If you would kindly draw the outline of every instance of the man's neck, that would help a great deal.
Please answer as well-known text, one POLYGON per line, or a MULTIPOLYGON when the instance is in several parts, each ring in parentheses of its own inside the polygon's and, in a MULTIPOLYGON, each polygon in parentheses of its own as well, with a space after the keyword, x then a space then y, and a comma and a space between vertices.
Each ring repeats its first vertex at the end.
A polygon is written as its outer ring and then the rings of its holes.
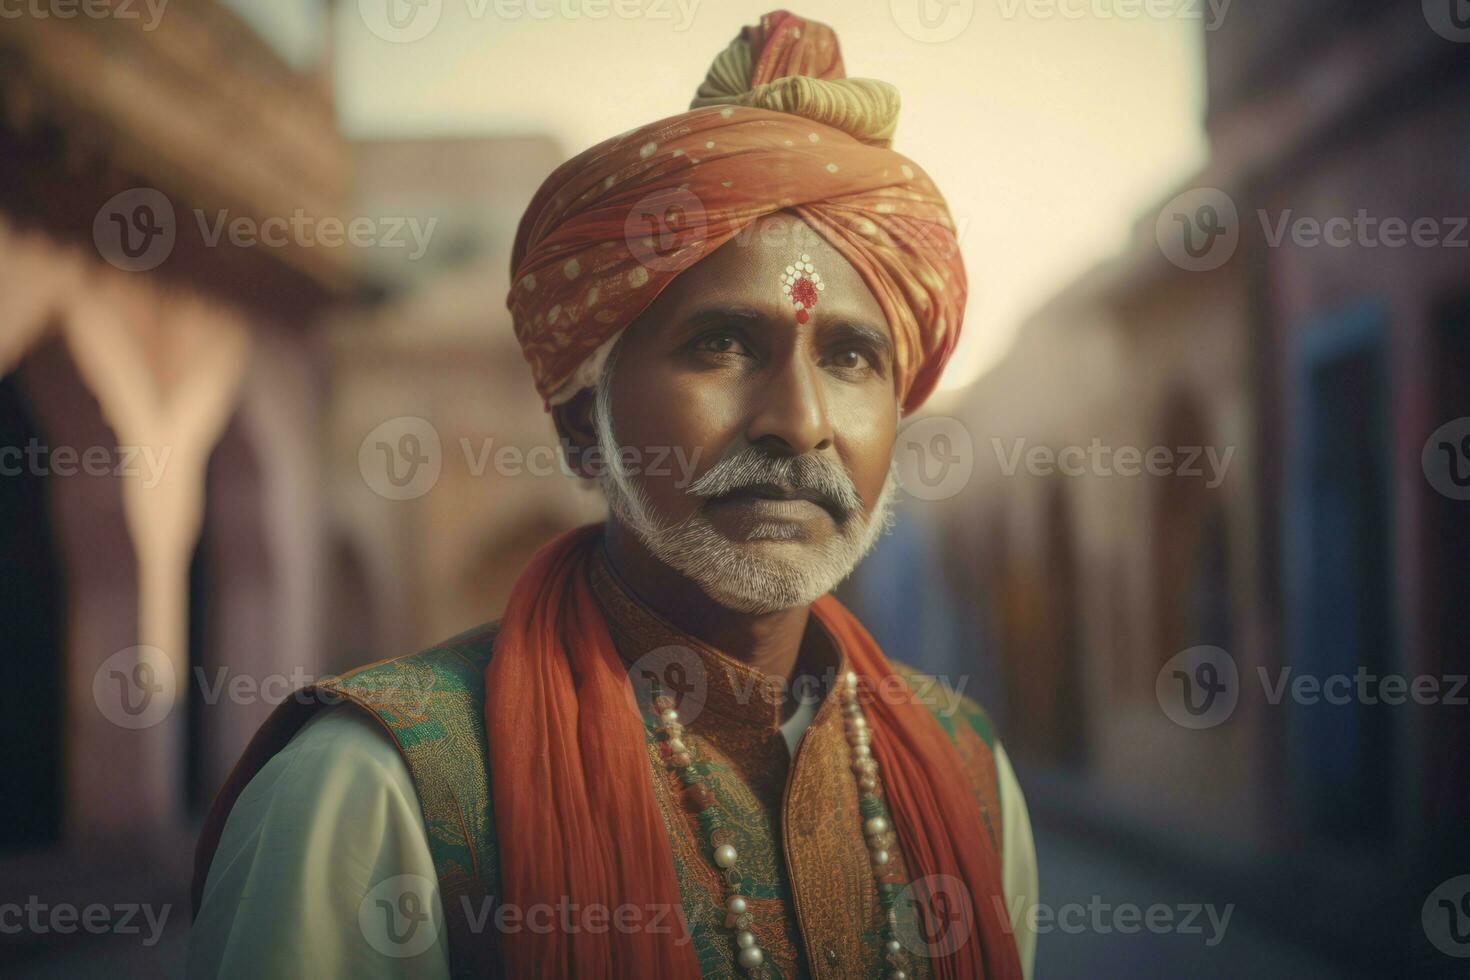
POLYGON ((765 673, 789 682, 796 671, 817 673, 822 665, 804 663, 811 657, 811 644, 803 644, 810 622, 809 606, 805 605, 758 615, 736 611, 714 601, 695 583, 654 557, 630 530, 613 518, 607 522, 604 540, 609 564, 626 589, 675 627, 706 644, 765 673))

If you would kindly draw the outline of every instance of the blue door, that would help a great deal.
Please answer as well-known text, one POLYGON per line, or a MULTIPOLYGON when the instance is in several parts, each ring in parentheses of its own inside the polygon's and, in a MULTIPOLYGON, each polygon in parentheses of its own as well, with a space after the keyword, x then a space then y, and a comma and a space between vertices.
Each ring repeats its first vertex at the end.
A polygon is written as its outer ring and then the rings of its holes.
POLYGON ((1393 835, 1393 713, 1404 707, 1370 703, 1359 695, 1358 672, 1378 678, 1397 670, 1394 641, 1393 513, 1390 494, 1390 393, 1386 310, 1380 303, 1368 303, 1310 326, 1294 339, 1290 377, 1292 408, 1288 444, 1286 658, 1294 679, 1305 674, 1324 684, 1344 674, 1354 682, 1333 686, 1334 704, 1323 695, 1297 701, 1288 693, 1276 709, 1288 712, 1288 760, 1297 811, 1309 832, 1341 841, 1371 843, 1393 835))

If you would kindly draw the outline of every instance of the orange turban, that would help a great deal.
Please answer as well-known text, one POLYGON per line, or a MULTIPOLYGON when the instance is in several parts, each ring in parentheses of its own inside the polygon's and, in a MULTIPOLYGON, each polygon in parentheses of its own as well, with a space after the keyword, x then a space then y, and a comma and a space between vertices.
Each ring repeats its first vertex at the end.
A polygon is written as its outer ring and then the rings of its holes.
POLYGON ((953 222, 939 190, 918 165, 888 148, 897 119, 898 92, 884 82, 846 78, 836 36, 828 27, 779 10, 744 30, 714 62, 689 111, 608 139, 558 167, 539 188, 520 223, 512 257, 512 282, 507 304, 539 392, 551 406, 592 384, 615 339, 676 276, 765 215, 784 210, 797 215, 856 268, 883 310, 894 339, 898 396, 906 411, 918 407, 932 391, 959 336, 966 296, 966 280, 953 222))

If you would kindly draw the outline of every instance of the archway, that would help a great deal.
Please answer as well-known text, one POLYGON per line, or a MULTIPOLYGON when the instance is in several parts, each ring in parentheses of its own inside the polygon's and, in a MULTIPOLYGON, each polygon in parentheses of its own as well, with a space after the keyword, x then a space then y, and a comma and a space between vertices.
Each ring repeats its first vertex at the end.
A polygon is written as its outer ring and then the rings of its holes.
POLYGON ((20 370, 0 378, 0 550, 6 557, 0 564, 0 620, 6 624, 7 663, 11 673, 8 684, 0 685, 0 737, 7 748, 0 760, 3 783, 23 803, 11 807, 8 819, 0 823, 0 852, 35 850, 58 844, 62 829, 64 794, 64 595, 48 496, 48 483, 43 474, 47 444, 32 414, 20 370))
POLYGON ((998 624, 1005 648, 1004 661, 1010 741, 1024 754, 1055 765, 1078 767, 1086 762, 1087 707, 1085 693, 1086 671, 1078 611, 1079 595, 1073 523, 1065 494, 1057 483, 1045 485, 1039 541, 1032 556, 1009 551, 999 555, 1000 581, 996 597, 998 624))
MULTIPOLYGON (((80 376, 62 335, 53 331, 30 351, 7 381, 12 433, 29 438, 22 430, 28 423, 46 453, 37 455, 35 483, 18 482, 6 490, 15 520, 39 516, 37 493, 43 495, 46 521, 23 531, 47 538, 55 564, 50 566, 31 540, 29 556, 37 565, 16 564, 38 598, 49 588, 34 580, 51 576, 50 599, 35 608, 41 620, 32 625, 27 643, 40 691, 53 682, 58 699, 34 697, 19 683, 12 688, 31 702, 6 715, 8 722, 45 710, 28 739, 39 747, 57 805, 40 819, 57 821, 35 843, 81 844, 95 840, 135 839, 150 832, 156 822, 151 800, 139 796, 136 787, 158 782, 148 777, 163 762, 142 750, 148 733, 121 728, 106 716, 94 698, 93 679, 110 656, 138 644, 138 566, 123 507, 120 470, 138 463, 128 459, 80 376), (35 662, 49 659, 49 670, 35 662), (22 405, 23 419, 12 413, 22 405)), ((8 533, 23 532, 7 514, 8 533)))
POLYGON ((262 509, 265 504, 261 463, 238 413, 230 421, 210 457, 206 473, 203 518, 189 574, 189 682, 186 790, 191 811, 201 815, 257 728, 275 705, 266 699, 282 693, 276 654, 274 571, 262 509))
POLYGON ((1219 451, 1194 397, 1178 391, 1165 401, 1160 445, 1174 451, 1180 471, 1153 478, 1157 488, 1152 525, 1155 614, 1155 671, 1180 651, 1194 646, 1211 645, 1231 650, 1234 640, 1229 585, 1228 524, 1222 488, 1207 486, 1209 470, 1203 463, 1205 447, 1219 451), (1183 466, 1192 454, 1196 460, 1187 472, 1183 466))

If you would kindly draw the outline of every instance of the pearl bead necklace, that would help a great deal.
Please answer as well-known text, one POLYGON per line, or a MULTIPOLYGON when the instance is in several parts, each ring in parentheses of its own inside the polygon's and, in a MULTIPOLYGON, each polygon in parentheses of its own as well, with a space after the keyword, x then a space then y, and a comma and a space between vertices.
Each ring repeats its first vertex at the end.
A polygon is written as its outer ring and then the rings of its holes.
MULTIPOLYGON (((683 784, 685 803, 696 812, 711 849, 711 857, 726 884, 726 927, 734 930, 737 965, 753 978, 766 977, 765 956, 750 928, 753 921, 738 864, 739 854, 730 841, 733 832, 723 826, 716 799, 706 784, 707 769, 695 759, 672 697, 662 692, 655 682, 653 703, 667 763, 683 784)), ((857 782, 863 829, 885 919, 882 944, 890 980, 908 980, 906 953, 897 936, 896 901, 904 883, 892 866, 896 837, 879 789, 878 764, 871 751, 871 733, 857 696, 857 673, 848 670, 838 682, 851 768, 857 782)))

